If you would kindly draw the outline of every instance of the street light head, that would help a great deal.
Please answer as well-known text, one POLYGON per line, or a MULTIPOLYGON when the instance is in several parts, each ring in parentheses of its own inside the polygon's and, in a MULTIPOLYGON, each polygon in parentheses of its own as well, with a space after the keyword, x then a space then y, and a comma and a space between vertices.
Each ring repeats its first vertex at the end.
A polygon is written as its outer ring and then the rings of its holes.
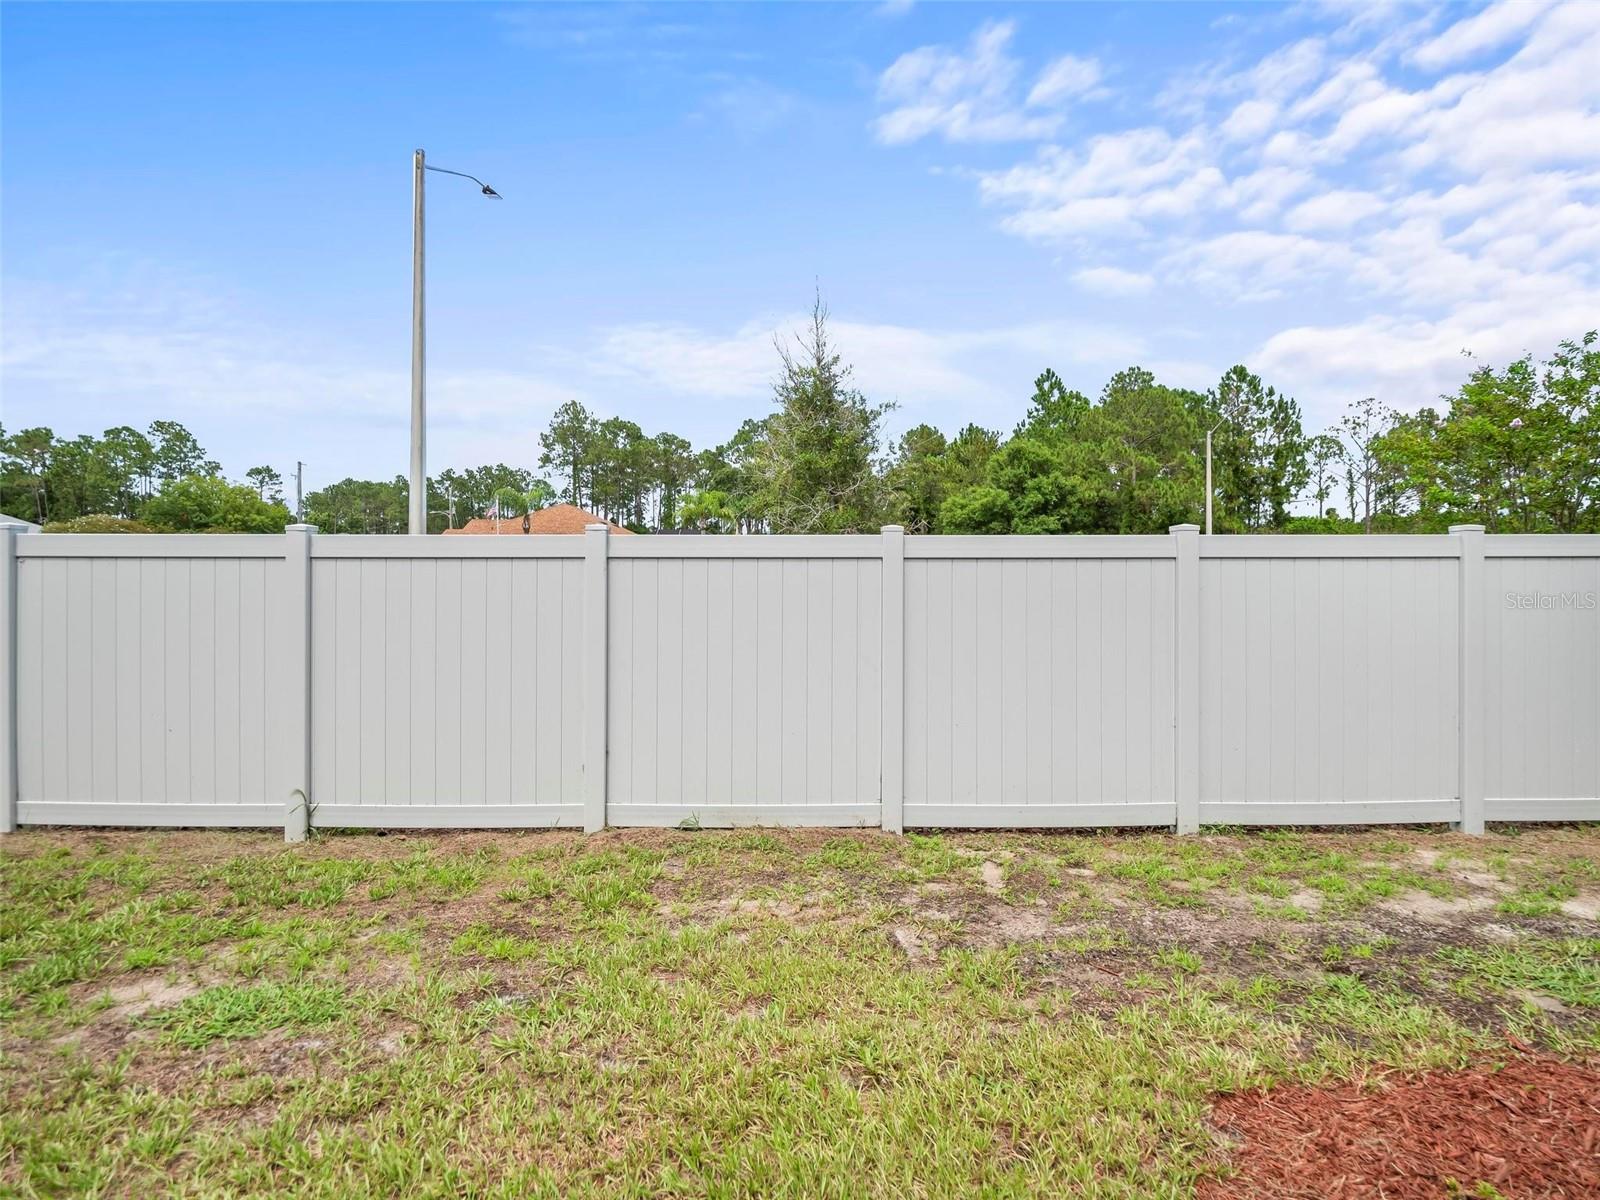
POLYGON ((491 198, 503 198, 490 186, 485 183, 482 187, 482 194, 491 198))

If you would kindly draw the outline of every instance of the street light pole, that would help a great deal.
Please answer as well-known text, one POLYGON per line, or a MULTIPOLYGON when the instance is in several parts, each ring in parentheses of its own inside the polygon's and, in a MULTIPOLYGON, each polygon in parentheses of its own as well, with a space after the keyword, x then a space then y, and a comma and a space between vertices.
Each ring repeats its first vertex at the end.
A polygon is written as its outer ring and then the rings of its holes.
POLYGON ((408 509, 408 532, 414 536, 427 533, 425 358, 424 278, 424 183, 426 171, 433 171, 469 179, 478 184, 484 196, 497 199, 502 197, 492 188, 472 175, 426 165, 424 150, 418 149, 414 152, 413 189, 413 304, 411 406, 411 446, 408 509))
POLYGON ((421 148, 414 152, 413 205, 413 295, 411 389, 411 440, 408 532, 413 535, 425 534, 427 505, 425 448, 426 426, 425 396, 424 235, 425 153, 421 148))
POLYGON ((1212 436, 1215 426, 1206 430, 1205 440, 1205 534, 1212 535, 1213 496, 1212 487, 1212 436))

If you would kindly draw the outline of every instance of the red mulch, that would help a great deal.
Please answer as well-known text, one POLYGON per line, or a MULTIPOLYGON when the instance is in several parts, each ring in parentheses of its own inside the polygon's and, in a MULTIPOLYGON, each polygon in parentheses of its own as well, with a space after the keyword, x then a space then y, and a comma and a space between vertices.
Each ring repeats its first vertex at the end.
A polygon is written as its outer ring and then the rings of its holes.
POLYGON ((1237 1174, 1201 1183, 1198 1200, 1234 1200, 1241 1197, 1432 1200, 1451 1195, 1450 1180, 1468 1197, 1482 1180, 1510 1198, 1600 1198, 1600 1071, 1545 1058, 1526 1056, 1496 1068, 1432 1072, 1386 1079, 1377 1086, 1283 1087, 1222 1097, 1213 1107, 1213 1126, 1240 1144, 1229 1159, 1237 1174))

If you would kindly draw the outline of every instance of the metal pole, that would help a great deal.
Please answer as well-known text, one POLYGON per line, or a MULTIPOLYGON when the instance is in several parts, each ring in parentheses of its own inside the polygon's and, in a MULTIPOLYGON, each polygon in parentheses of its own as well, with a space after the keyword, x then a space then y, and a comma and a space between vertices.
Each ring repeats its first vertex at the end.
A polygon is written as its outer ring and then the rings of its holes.
POLYGON ((303 462, 297 461, 296 470, 296 519, 298 523, 304 523, 303 484, 303 462))
POLYGON ((421 148, 414 153, 413 295, 411 441, 408 530, 411 535, 426 534, 425 404, 424 297, 424 193, 425 155, 421 148))
POLYGON ((1212 429, 1207 429, 1205 438, 1205 532, 1208 536, 1212 534, 1212 511, 1213 507, 1212 488, 1212 429))

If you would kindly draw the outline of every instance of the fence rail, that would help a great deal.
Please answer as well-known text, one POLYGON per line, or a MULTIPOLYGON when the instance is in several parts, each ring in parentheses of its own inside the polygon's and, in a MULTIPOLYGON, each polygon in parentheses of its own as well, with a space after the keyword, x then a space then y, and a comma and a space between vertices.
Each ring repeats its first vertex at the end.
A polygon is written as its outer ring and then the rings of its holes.
POLYGON ((767 824, 908 827, 1029 827, 1448 822, 1478 833, 1486 820, 1600 820, 1600 536, 1487 536, 1475 525, 1438 536, 1202 536, 1190 525, 1161 536, 1055 537, 815 536, 611 538, 601 525, 577 537, 455 538, 325 536, 298 525, 277 536, 43 535, 0 526, 0 830, 23 824, 238 826, 419 828, 767 824))

